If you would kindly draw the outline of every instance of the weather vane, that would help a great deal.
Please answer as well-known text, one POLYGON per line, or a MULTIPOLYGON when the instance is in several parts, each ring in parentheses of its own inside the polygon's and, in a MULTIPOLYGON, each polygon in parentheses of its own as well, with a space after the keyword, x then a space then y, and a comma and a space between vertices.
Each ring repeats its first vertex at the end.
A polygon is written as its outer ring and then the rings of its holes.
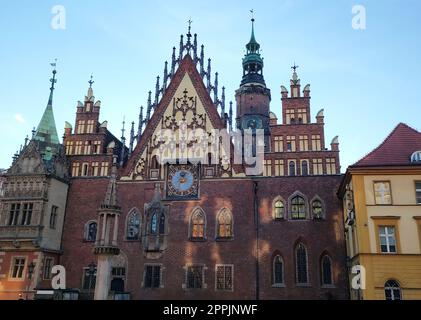
POLYGON ((192 33, 191 32, 191 26, 193 22, 191 18, 191 16, 188 21, 189 26, 188 27, 188 34, 192 33))
POLYGON ((252 9, 250 10, 251 16, 251 20, 254 21, 255 20, 254 17, 254 9, 252 9))
POLYGON ((296 71, 296 69, 300 67, 299 66, 298 67, 294 61, 294 65, 290 68, 294 70, 295 73, 296 71))
POLYGON ((50 80, 50 81, 52 84, 51 88, 50 89, 50 90, 54 90, 54 84, 58 82, 57 81, 55 78, 56 72, 57 74, 56 67, 57 59, 55 59, 53 63, 50 63, 51 66, 54 67, 53 72, 52 70, 53 76, 50 80))
POLYGON ((94 82, 93 79, 93 74, 91 74, 90 78, 90 82, 89 80, 88 82, 90 86, 91 89, 94 82))

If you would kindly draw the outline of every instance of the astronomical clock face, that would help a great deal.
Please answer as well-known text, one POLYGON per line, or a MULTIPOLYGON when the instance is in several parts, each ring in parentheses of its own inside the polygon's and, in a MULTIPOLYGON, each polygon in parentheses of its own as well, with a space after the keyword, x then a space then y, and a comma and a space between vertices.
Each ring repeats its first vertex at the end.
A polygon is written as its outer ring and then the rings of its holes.
POLYGON ((192 165, 168 165, 166 184, 167 184, 166 193, 167 199, 176 200, 197 199, 199 195, 199 170, 198 166, 192 165))

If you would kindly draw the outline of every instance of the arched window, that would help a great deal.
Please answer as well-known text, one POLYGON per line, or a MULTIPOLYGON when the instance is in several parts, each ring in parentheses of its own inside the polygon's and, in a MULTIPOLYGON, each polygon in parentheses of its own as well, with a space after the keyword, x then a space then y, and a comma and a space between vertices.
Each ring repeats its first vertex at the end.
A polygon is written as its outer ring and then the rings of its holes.
POLYGON ((159 223, 159 234, 164 235, 165 233, 165 226, 166 218, 164 213, 161 213, 159 223))
POLYGON ((308 163, 305 159, 303 162, 302 160, 302 167, 301 172, 302 176, 307 176, 308 174, 308 163))
POLYGON ((155 211, 152 215, 150 223, 150 232, 152 235, 156 235, 157 234, 158 224, 158 219, 157 214, 155 211))
POLYGON ((296 275, 296 282, 299 284, 307 284, 308 282, 308 267, 307 252, 306 247, 301 243, 299 244, 298 244, 295 251, 296 275))
POLYGON ((304 198, 302 196, 296 195, 298 196, 293 197, 291 201, 291 218, 295 220, 306 219, 306 207, 304 198))
POLYGON ((85 227, 85 240, 88 241, 92 241, 92 242, 96 240, 97 230, 97 222, 93 221, 89 222, 88 222, 85 227))
POLYGON ((273 285, 280 285, 284 284, 284 265, 282 257, 279 255, 277 255, 273 260, 273 267, 272 265, 273 270, 272 275, 273 273, 273 285))
POLYGON ((330 257, 328 255, 324 255, 321 261, 321 273, 322 285, 333 285, 332 263, 332 261, 330 257))
POLYGON ((323 208, 322 204, 320 200, 314 200, 312 203, 312 214, 314 219, 322 219, 323 217, 323 208))
POLYGON ((294 161, 290 161, 289 164, 289 176, 295 176, 296 174, 296 168, 295 163, 294 161))
POLYGON ((232 217, 230 212, 226 209, 223 209, 219 214, 217 218, 217 237, 220 238, 231 238, 233 233, 232 232, 232 217))
POLYGON ((140 214, 135 210, 131 212, 130 212, 127 218, 127 222, 126 239, 129 240, 138 240, 140 237, 140 228, 141 224, 140 219, 140 214))
POLYGON ((273 218, 276 219, 284 219, 284 204, 282 200, 277 200, 274 202, 273 211, 273 218))
POLYGON ((421 162, 421 151, 418 151, 414 152, 411 156, 411 162, 421 162))
POLYGON ((385 283, 385 296, 386 300, 402 300, 401 291, 401 289, 397 281, 393 280, 390 280, 385 283))
POLYGON ((193 239, 204 239, 205 237, 205 226, 206 220, 205 215, 203 211, 199 209, 197 209, 192 213, 191 218, 191 233, 190 237, 193 239))

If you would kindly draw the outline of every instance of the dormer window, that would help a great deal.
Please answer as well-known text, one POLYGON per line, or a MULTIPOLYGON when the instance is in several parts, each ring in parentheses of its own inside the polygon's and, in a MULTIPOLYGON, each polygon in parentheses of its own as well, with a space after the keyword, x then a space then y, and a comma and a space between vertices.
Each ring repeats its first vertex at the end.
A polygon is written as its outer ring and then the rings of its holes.
POLYGON ((413 153, 411 157, 411 162, 416 163, 421 163, 421 151, 417 151, 413 153))

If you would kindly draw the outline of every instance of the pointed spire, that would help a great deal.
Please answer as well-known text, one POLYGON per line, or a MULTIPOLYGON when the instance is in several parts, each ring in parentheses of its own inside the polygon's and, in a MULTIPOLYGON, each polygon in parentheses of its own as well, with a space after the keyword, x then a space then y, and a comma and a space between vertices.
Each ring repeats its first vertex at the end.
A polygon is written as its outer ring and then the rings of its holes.
POLYGON ((146 119, 145 119, 147 123, 150 119, 151 110, 152 104, 152 93, 153 92, 149 91, 148 96, 147 106, 146 119))
POLYGON ((60 143, 58 137, 52 106, 53 100, 53 94, 55 87, 55 83, 57 83, 56 76, 57 73, 56 68, 56 62, 50 64, 54 67, 52 72, 53 76, 50 80, 51 84, 52 84, 50 88, 50 93, 47 106, 42 117, 37 129, 33 137, 36 140, 48 143, 56 144, 58 145, 60 143))
POLYGON ((165 91, 167 87, 168 75, 168 61, 165 61, 164 73, 163 82, 163 86, 162 91, 163 89, 163 96, 165 93, 165 91))
POLYGON ((254 16, 254 12, 255 11, 251 10, 252 16, 251 20, 252 24, 252 28, 250 41, 249 42, 246 46, 249 52, 252 53, 258 53, 258 51, 260 48, 260 46, 256 40, 255 36, 254 27, 254 23, 255 21, 254 16))
POLYGON ((142 132, 144 119, 143 118, 143 106, 140 107, 139 120, 138 128, 137 143, 141 142, 140 141, 141 135, 142 132))
POLYGON ((222 90, 221 106, 221 116, 224 117, 225 117, 225 88, 223 85, 222 90))
POLYGON ((123 166, 124 162, 125 154, 125 144, 126 140, 125 135, 125 120, 123 119, 122 127, 121 132, 122 130, 122 134, 121 141, 122 145, 120 159, 120 166, 123 166))
POLYGON ((117 201, 117 157, 113 155, 113 164, 112 164, 110 180, 108 185, 105 198, 102 207, 113 209, 118 209, 120 208, 117 201))
POLYGON ((131 125, 130 138, 129 155, 131 154, 133 150, 133 146, 135 137, 134 134, 134 130, 135 122, 133 121, 131 125))

